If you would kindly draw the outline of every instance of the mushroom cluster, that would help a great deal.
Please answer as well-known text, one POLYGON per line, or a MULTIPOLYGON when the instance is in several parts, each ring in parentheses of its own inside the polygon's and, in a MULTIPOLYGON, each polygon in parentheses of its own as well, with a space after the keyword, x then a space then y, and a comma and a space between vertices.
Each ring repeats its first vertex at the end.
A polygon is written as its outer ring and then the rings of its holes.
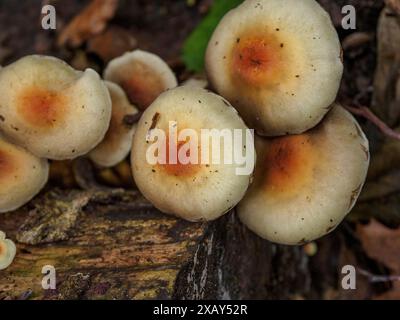
POLYGON ((49 169, 47 159, 56 160, 72 159, 87 153, 101 142, 109 127, 111 116, 111 101, 109 92, 100 77, 95 71, 88 69, 84 72, 75 70, 60 59, 47 56, 32 55, 23 58, 5 67, 0 70, 0 162, 0 212, 10 211, 19 208, 30 200, 43 188, 47 181, 49 169))
POLYGON ((28 56, 0 70, 0 208, 0 212, 16 209, 36 195, 48 180, 48 159, 61 160, 87 156, 99 167, 112 167, 123 161, 131 151, 131 170, 138 189, 161 211, 192 221, 214 220, 235 207, 242 222, 261 237, 278 243, 294 245, 309 242, 333 230, 353 207, 365 181, 369 163, 369 145, 364 133, 352 115, 335 102, 343 71, 342 55, 340 41, 329 16, 315 0, 245 0, 242 4, 225 15, 211 37, 205 57, 207 79, 192 79, 179 86, 172 69, 161 58, 149 52, 135 50, 111 61, 105 69, 103 79, 91 68, 83 72, 75 70, 59 59, 43 56, 28 56), (250 157, 250 170, 238 175, 239 162, 214 161, 236 152, 250 157), (218 145, 203 136, 204 131, 223 133, 218 145), (250 141, 244 138, 253 129, 250 141), (214 93, 204 88, 211 87, 214 93))
POLYGON ((38 55, 26 56, 7 66, 0 68, 0 212, 15 210, 31 200, 44 186, 48 180, 49 170, 48 159, 55 161, 74 159, 81 156, 88 156, 98 167, 112 167, 124 160, 130 152, 136 124, 140 116, 137 105, 143 110, 164 91, 177 85, 176 77, 166 63, 156 55, 144 51, 136 50, 110 62, 103 76, 116 82, 104 81, 92 68, 81 71, 76 70, 63 61, 54 57, 38 55))
MULTIPOLYGON (((364 133, 352 115, 335 102, 343 72, 342 51, 338 36, 329 16, 315 0, 247 0, 223 17, 210 39, 205 57, 207 78, 211 87, 219 96, 201 89, 202 84, 188 82, 182 87, 170 90, 157 98, 145 111, 139 122, 134 138, 131 157, 133 175, 139 190, 161 211, 174 214, 191 221, 215 219, 237 204, 237 212, 242 222, 261 237, 278 243, 296 245, 311 241, 332 231, 352 208, 364 184, 369 164, 369 145, 364 133), (257 160, 253 183, 251 175, 239 177, 232 174, 232 166, 220 165, 216 167, 194 165, 190 163, 154 164, 146 161, 146 152, 154 130, 168 130, 170 120, 180 123, 178 131, 190 127, 198 131, 203 128, 252 128, 256 130, 255 145, 257 160), (231 113, 232 105, 240 114, 231 113), (224 111, 223 104, 229 107, 224 111)), ((169 151, 168 141, 162 141, 169 151)))
POLYGON ((256 129, 258 135, 255 140, 257 156, 257 163, 253 182, 248 192, 236 209, 241 221, 259 236, 274 242, 293 245, 306 243, 322 236, 333 230, 353 207, 365 181, 369 163, 369 147, 367 139, 355 119, 342 107, 334 102, 339 88, 343 70, 341 45, 338 36, 329 16, 315 0, 247 0, 224 16, 217 27, 209 43, 206 54, 206 70, 212 87, 234 105, 249 126, 256 129))

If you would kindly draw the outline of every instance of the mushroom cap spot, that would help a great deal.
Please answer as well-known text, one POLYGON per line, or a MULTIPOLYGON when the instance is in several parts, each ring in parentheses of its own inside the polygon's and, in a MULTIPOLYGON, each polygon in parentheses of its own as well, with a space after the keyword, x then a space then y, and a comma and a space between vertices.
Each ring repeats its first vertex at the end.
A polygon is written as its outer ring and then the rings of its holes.
POLYGON ((65 114, 68 109, 66 108, 67 102, 67 97, 61 93, 59 93, 39 87, 32 86, 24 89, 20 93, 18 97, 18 112, 24 120, 34 128, 47 129, 52 128, 57 125, 57 123, 65 119, 65 114))
POLYGON ((90 153, 89 155, 92 161, 98 165, 104 167, 113 167, 126 158, 130 151, 134 132, 137 124, 127 125, 124 120, 126 116, 134 115, 138 113, 138 109, 130 103, 124 91, 117 84, 106 81, 104 81, 109 91, 112 103, 112 113, 109 127, 101 143, 96 146, 90 153))
POLYGON ((295 245, 316 239, 334 230, 352 208, 361 191, 368 171, 369 161, 365 153, 369 151, 368 141, 353 116, 339 105, 334 105, 332 109, 318 126, 301 135, 275 138, 256 138, 257 164, 254 177, 254 181, 245 197, 237 206, 237 211, 241 221, 257 234, 264 238, 277 243, 295 245))
POLYGON ((139 50, 135 50, 113 60, 109 63, 104 73, 104 78, 118 84, 124 89, 130 100, 133 104, 137 105, 140 110, 144 110, 165 90, 173 88, 177 86, 177 81, 175 76, 167 64, 159 57, 151 53, 139 50))
POLYGON ((47 160, 38 158, 22 148, 11 143, 0 135, 0 213, 15 210, 29 201, 43 188, 47 181, 48 177, 49 168, 47 160))
POLYGON ((186 151, 186 157, 191 158, 190 147, 197 147, 197 151, 198 155, 201 155, 201 150, 197 140, 196 141, 192 141, 189 139, 185 141, 179 141, 176 143, 173 142, 173 146, 172 147, 168 139, 167 139, 165 143, 165 160, 166 164, 157 164, 157 167, 161 169, 166 175, 178 177, 187 177, 185 178, 195 177, 202 169, 202 165, 199 163, 182 163, 179 153, 186 151), (183 146, 186 145, 185 149, 182 151, 183 146), (173 162, 172 159, 176 159, 176 163, 173 162))
POLYGON ((276 36, 250 37, 248 35, 240 36, 240 42, 236 41, 233 45, 231 57, 231 65, 232 78, 238 82, 238 86, 241 84, 258 87, 259 86, 268 86, 268 83, 278 82, 282 67, 282 53, 283 49, 280 47, 280 43, 276 36))
POLYGON ((277 197, 287 197, 302 189, 302 186, 307 185, 313 178, 313 167, 317 164, 318 158, 318 151, 313 147, 311 137, 306 134, 301 135, 297 135, 274 138, 268 142, 266 149, 266 153, 260 161, 264 161, 263 171, 260 175, 265 188, 270 193, 277 197))
MULTIPOLYGON (((252 172, 247 175, 237 175, 236 169, 242 166, 235 163, 227 165, 221 152, 225 146, 225 139, 220 139, 221 144, 214 144, 210 141, 209 136, 202 136, 202 130, 225 130, 232 134, 234 129, 241 130, 245 136, 247 128, 243 121, 232 106, 221 97, 204 89, 190 86, 182 86, 163 93, 145 110, 138 124, 133 140, 131 155, 132 171, 136 184, 143 195, 161 211, 192 221, 213 220, 227 212, 238 203, 245 193, 250 183, 252 172), (174 144, 171 149, 186 156, 195 157, 194 152, 187 152, 197 146, 198 161, 190 161, 182 163, 183 159, 178 156, 176 165, 170 161, 164 162, 163 155, 169 160, 175 156, 169 152, 170 143, 174 144), (158 162, 148 162, 147 154, 160 156, 158 162), (201 159, 205 147, 209 148, 208 159, 201 159), (221 157, 218 163, 211 161, 218 151, 221 157), (158 137, 150 138, 157 132, 164 132, 164 137, 158 137), (204 144, 205 139, 209 139, 208 147, 204 144), (158 144, 159 150, 152 149, 158 144), (187 135, 189 128, 191 133, 187 135)), ((242 139, 242 143, 239 147, 251 149, 246 140, 242 139)))
POLYGON ((56 58, 45 56, 33 55, 24 57, 2 69, 0 73, 0 113, 2 117, 0 124, 0 130, 15 143, 27 149, 38 157, 56 160, 67 160, 86 154, 96 146, 103 138, 108 128, 111 116, 111 100, 107 89, 98 75, 94 70, 88 69, 83 72, 76 71, 64 62, 56 58))
POLYGON ((225 15, 213 33, 206 52, 205 64, 208 77, 212 87, 234 105, 249 127, 255 128, 258 134, 265 136, 279 136, 287 134, 300 134, 316 126, 328 111, 327 107, 334 102, 339 88, 343 70, 343 64, 340 58, 341 45, 336 31, 329 16, 315 0, 247 0, 225 15))

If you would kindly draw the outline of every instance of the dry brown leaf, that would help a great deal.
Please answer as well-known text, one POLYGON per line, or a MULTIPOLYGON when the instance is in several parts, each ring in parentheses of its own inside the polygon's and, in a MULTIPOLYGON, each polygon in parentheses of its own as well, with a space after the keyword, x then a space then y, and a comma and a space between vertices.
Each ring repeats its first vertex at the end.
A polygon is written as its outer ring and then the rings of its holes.
POLYGON ((342 45, 343 50, 348 50, 362 46, 368 44, 373 38, 373 34, 365 32, 355 32, 349 35, 343 40, 342 45))
POLYGON ((388 6, 394 11, 398 14, 400 15, 400 0, 385 0, 385 2, 387 5, 388 6))
POLYGON ((58 45, 61 46, 68 45, 72 47, 78 47, 90 38, 104 31, 109 20, 113 18, 118 6, 118 0, 92 0, 92 2, 79 13, 65 28, 61 33, 58 39, 58 45))
POLYGON ((105 32, 100 34, 95 37, 91 38, 88 42, 88 51, 96 54, 106 63, 115 58, 120 56, 125 52, 133 50, 137 45, 137 41, 127 30, 120 27, 114 26, 109 26, 105 32))
POLYGON ((372 220, 368 225, 357 225, 356 233, 366 253, 370 258, 382 263, 390 269, 395 274, 400 274, 400 228, 396 229, 391 229, 374 220, 372 220))

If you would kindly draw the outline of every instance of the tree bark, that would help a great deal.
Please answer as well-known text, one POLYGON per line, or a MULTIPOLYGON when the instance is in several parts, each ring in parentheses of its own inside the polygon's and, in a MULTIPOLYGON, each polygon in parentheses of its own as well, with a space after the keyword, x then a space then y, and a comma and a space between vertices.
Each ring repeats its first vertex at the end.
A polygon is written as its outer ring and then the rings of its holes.
POLYGON ((0 222, 0 229, 5 230, 10 238, 17 239, 18 253, 12 265, 1 273, 0 288, 0 298, 66 299, 157 299, 164 298, 195 299, 290 298, 297 289, 299 294, 304 293, 308 287, 307 258, 300 247, 279 247, 257 237, 238 222, 233 211, 214 223, 191 223, 162 214, 155 209, 137 192, 120 190, 72 191, 53 190, 36 200, 30 205, 18 211, 6 214, 0 222), (41 288, 42 268, 46 265, 54 265, 57 273, 57 290, 45 290, 41 288))

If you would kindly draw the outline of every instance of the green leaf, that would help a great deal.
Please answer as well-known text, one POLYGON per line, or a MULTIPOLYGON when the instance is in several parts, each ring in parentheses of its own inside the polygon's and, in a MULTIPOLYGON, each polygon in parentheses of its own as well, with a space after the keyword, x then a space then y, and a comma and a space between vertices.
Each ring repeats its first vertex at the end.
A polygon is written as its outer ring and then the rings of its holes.
POLYGON ((183 48, 183 53, 182 58, 187 68, 191 71, 201 72, 204 68, 204 58, 207 46, 213 32, 224 15, 230 10, 242 3, 244 0, 215 0, 208 14, 188 37, 185 42, 183 48))

